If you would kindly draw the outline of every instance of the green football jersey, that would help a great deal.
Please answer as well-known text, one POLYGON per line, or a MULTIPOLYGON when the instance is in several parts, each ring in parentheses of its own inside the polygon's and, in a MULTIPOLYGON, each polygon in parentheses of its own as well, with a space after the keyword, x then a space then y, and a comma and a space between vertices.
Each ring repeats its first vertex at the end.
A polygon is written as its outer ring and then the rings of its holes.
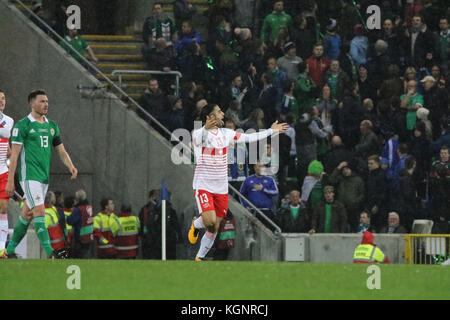
POLYGON ((19 157, 17 169, 20 181, 31 180, 37 181, 45 184, 49 184, 49 175, 52 150, 52 146, 56 146, 61 143, 59 128, 55 122, 46 118, 46 121, 42 124, 38 122, 30 114, 18 122, 14 127, 12 133, 12 144, 22 144, 22 149, 19 157))

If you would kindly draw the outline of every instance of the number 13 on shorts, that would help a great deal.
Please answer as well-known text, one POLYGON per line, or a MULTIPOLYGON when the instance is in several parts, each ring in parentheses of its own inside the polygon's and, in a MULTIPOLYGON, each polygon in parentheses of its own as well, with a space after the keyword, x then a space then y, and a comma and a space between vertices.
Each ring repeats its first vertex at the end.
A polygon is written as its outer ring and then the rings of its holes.
POLYGON ((228 194, 214 194, 204 190, 195 190, 195 197, 198 209, 200 214, 206 211, 215 211, 217 217, 225 217, 227 212, 228 206, 228 194))

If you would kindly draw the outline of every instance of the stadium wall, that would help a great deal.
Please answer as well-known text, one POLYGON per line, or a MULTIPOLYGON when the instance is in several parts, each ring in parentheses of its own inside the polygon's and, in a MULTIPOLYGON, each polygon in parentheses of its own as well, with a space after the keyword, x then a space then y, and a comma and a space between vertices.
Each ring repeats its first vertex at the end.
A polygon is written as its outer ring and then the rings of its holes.
POLYGON ((177 212, 193 201, 191 186, 193 174, 192 167, 174 165, 170 158, 171 146, 143 121, 112 94, 106 94, 103 99, 82 98, 77 86, 92 87, 101 83, 77 63, 57 44, 46 37, 44 33, 14 8, 7 6, 4 1, 0 1, 0 37, 5 45, 0 52, 0 83, 7 96, 7 106, 5 112, 16 120, 23 118, 30 112, 26 99, 29 92, 37 88, 45 88, 49 97, 49 118, 55 120, 59 125, 63 142, 79 172, 78 180, 71 181, 68 171, 54 153, 52 162, 50 190, 62 190, 71 195, 79 188, 85 188, 97 212, 101 198, 109 196, 116 201, 116 211, 120 211, 120 204, 124 201, 132 202, 135 213, 146 203, 148 190, 161 187, 161 179, 166 179, 168 188, 174 196, 173 203, 177 212))
MULTIPOLYGON (((54 153, 53 157, 49 190, 61 190, 68 194, 72 194, 80 188, 84 188, 97 213, 99 209, 99 203, 102 198, 108 196, 115 200, 117 213, 123 201, 131 202, 135 215, 146 202, 148 190, 160 188, 162 179, 166 179, 167 187, 172 193, 172 203, 179 214, 194 201, 192 188, 193 166, 173 164, 170 157, 171 145, 113 95, 109 93, 91 98, 83 98, 76 87, 93 87, 101 83, 76 62, 57 44, 49 39, 44 32, 22 15, 16 8, 7 5, 5 1, 0 1, 0 37, 4 45, 0 51, 0 86, 5 91, 7 99, 6 113, 17 121, 28 115, 30 111, 26 98, 32 89, 42 88, 47 91, 49 99, 49 118, 55 120, 59 125, 63 142, 79 172, 78 179, 71 181, 68 171, 54 153)), ((232 260, 262 260, 279 261, 281 257, 281 242, 254 217, 237 202, 231 199, 230 208, 236 219, 237 234, 236 247, 232 252, 232 260), (249 229, 255 240, 246 249, 245 234, 249 229)), ((29 257, 39 257, 39 247, 30 247, 29 257)), ((10 220, 13 227, 15 220, 10 220)))

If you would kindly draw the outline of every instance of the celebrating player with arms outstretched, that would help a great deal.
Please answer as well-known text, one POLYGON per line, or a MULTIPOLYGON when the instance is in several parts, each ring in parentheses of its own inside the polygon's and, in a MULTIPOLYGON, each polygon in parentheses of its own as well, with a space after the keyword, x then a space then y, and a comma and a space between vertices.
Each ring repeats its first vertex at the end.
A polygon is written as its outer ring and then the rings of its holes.
POLYGON ((5 244, 7 239, 8 231, 8 216, 7 214, 9 197, 6 193, 5 190, 8 178, 8 168, 6 161, 9 155, 10 150, 9 145, 9 139, 11 134, 11 130, 14 125, 13 119, 3 113, 6 106, 6 99, 5 94, 0 88, 0 252, 5 248, 5 244))
POLYGON ((268 137, 273 133, 280 132, 284 132, 290 127, 286 124, 278 124, 278 122, 273 123, 270 129, 250 134, 243 134, 229 129, 223 128, 223 122, 224 114, 218 105, 214 104, 208 104, 201 110, 200 117, 205 126, 193 132, 193 141, 196 160, 197 165, 194 174, 193 187, 200 217, 194 220, 189 231, 188 237, 191 244, 196 244, 200 229, 207 229, 201 241, 200 248, 195 260, 198 261, 204 259, 214 242, 222 219, 227 216, 228 202, 227 156, 228 146, 235 141, 239 143, 242 142, 254 142, 268 137))
POLYGON ((52 146, 55 148, 60 158, 71 174, 71 179, 75 179, 78 173, 62 143, 58 126, 55 122, 47 118, 48 108, 48 99, 46 93, 41 90, 35 90, 29 94, 28 101, 31 108, 31 113, 16 124, 12 132, 12 143, 8 181, 6 187, 6 193, 11 197, 14 193, 14 174, 18 166, 19 179, 25 194, 25 202, 22 213, 14 229, 13 236, 7 248, 3 253, 2 258, 15 258, 15 249, 25 235, 29 224, 33 218, 36 234, 49 258, 59 258, 63 256, 54 252, 51 246, 48 232, 45 223, 45 213, 44 200, 48 189, 52 146))

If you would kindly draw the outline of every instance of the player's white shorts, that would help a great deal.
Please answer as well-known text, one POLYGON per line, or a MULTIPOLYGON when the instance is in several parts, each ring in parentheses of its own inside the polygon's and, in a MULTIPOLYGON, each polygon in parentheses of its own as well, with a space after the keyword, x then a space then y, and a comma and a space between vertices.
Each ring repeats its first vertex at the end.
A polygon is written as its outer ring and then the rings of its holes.
POLYGON ((40 182, 31 180, 26 180, 24 181, 20 181, 20 184, 23 190, 26 203, 29 209, 32 209, 37 206, 44 204, 45 198, 48 188, 48 184, 44 184, 40 182))

